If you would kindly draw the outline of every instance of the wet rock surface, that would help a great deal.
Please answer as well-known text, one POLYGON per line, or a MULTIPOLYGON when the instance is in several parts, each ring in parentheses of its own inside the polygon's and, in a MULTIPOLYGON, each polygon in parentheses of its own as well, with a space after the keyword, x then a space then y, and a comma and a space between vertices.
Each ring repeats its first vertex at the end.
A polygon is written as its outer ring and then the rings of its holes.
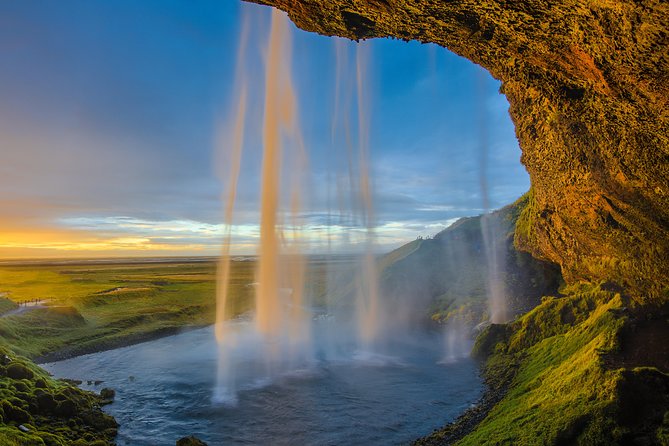
POLYGON ((510 101, 510 112, 523 153, 522 160, 530 175, 532 186, 531 200, 523 214, 516 235, 517 244, 539 258, 559 263, 567 280, 612 280, 635 294, 639 299, 666 300, 664 292, 669 286, 669 52, 669 4, 659 1, 582 2, 570 1, 549 4, 532 0, 514 1, 330 0, 251 0, 258 3, 280 7, 300 27, 308 31, 357 39, 388 37, 436 43, 485 67, 494 77, 502 81, 502 91, 510 101))

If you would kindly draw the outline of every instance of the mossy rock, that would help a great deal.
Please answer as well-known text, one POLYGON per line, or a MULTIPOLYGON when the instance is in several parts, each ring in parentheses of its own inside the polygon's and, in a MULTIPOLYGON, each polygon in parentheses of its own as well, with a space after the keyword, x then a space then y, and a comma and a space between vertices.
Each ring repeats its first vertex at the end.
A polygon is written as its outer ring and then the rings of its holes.
POLYGON ((504 348, 510 337, 512 332, 510 326, 506 324, 490 324, 485 328, 477 338, 473 349, 472 350, 471 356, 476 359, 485 359, 487 358, 497 351, 504 348))
POLYGON ((29 391, 30 389, 29 384, 28 386, 25 382, 19 381, 17 381, 13 383, 12 384, 14 388, 17 392, 22 392, 24 393, 29 391))
POLYGON ((4 348, 0 347, 0 360, 7 363, 7 376, 0 376, 0 445, 33 445, 46 446, 95 445, 111 445, 117 433, 117 423, 112 417, 102 412, 100 406, 102 400, 99 395, 81 390, 71 383, 51 378, 46 372, 25 358, 18 357, 4 348), (29 432, 21 432, 14 424, 28 426, 29 432))
POLYGON ((113 400, 115 397, 115 390, 110 388, 104 388, 100 391, 100 395, 103 399, 108 400, 113 400))
POLYGON ((5 405, 3 401, 3 410, 6 421, 11 421, 20 424, 27 423, 32 421, 32 417, 28 412, 21 408, 8 403, 5 405))
POLYGON ((77 406, 73 401, 69 400, 65 400, 58 403, 55 408, 54 413, 58 416, 67 418, 68 417, 72 417, 77 411, 77 406))
POLYGON ((41 413, 45 413, 47 414, 54 413, 58 405, 54 398, 52 394, 46 393, 41 393, 36 396, 37 405, 41 413))
POLYGON ((9 378, 16 379, 33 379, 34 373, 30 369, 23 364, 19 363, 13 363, 7 366, 7 370, 6 373, 9 378))

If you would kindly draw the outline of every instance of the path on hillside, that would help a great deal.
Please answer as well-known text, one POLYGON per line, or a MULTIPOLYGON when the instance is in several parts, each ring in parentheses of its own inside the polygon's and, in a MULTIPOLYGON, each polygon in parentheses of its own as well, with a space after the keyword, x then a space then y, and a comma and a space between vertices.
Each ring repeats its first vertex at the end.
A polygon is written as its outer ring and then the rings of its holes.
MULTIPOLYGON (((47 308, 46 303, 49 301, 45 299, 41 300, 30 301, 23 303, 19 304, 18 308, 11 310, 2 314, 0 314, 0 318, 21 314, 30 311, 38 309, 47 308)), ((4 295, 0 294, 0 297, 4 297, 4 295)))

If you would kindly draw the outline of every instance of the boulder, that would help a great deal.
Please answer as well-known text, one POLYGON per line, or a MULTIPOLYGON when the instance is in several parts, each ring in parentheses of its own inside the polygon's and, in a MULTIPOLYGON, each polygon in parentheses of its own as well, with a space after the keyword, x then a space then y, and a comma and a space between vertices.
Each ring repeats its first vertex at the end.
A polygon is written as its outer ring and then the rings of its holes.
POLYGON ((207 446, 207 444, 194 436, 187 436, 189 437, 184 437, 180 439, 176 442, 176 446, 207 446))

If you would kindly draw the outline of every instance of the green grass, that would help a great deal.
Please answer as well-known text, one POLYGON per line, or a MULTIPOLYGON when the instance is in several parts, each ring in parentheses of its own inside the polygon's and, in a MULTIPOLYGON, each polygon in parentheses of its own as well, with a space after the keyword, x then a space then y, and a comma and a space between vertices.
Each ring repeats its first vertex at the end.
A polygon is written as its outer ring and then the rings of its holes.
POLYGON ((0 298, 0 315, 1 315, 17 308, 18 308, 18 305, 14 302, 9 299, 1 297, 0 298))
MULTIPOLYGON (((71 354, 121 345, 126 340, 138 339, 158 333, 169 333, 182 327, 201 326, 213 323, 215 313, 216 267, 214 263, 175 263, 171 264, 58 266, 5 267, 0 270, 0 291, 14 302, 36 299, 48 301, 49 308, 32 310, 19 314, 0 318, 1 341, 18 353, 33 358, 57 351, 65 351, 71 354)), ((248 311, 252 302, 251 289, 245 285, 253 282, 254 262, 233 262, 233 268, 230 303, 233 314, 248 311)), ((6 306, 14 306, 7 301, 6 306)), ((0 312, 3 304, 0 300, 0 312)))
MULTIPOLYGON (((62 357, 116 347, 132 342, 145 340, 158 336, 175 333, 184 328, 201 327, 214 323, 216 302, 216 262, 182 262, 176 260, 170 263, 151 264, 55 265, 1 267, 0 272, 0 291, 7 299, 0 298, 0 343, 25 356, 39 359, 56 351, 62 357), (3 312, 16 308, 15 302, 35 299, 47 301, 48 307, 2 317, 3 312)), ((255 261, 232 262, 227 313, 233 317, 253 309, 254 287, 247 286, 255 281, 255 261)), ((306 285, 313 296, 325 294, 328 262, 309 264, 306 285)))
POLYGON ((586 290, 564 297, 546 299, 536 308, 507 326, 493 326, 477 340, 477 353, 490 355, 487 361, 486 374, 491 384, 509 384, 509 391, 472 433, 456 444, 461 445, 603 445, 626 444, 631 433, 642 431, 651 444, 660 444, 660 437, 666 428, 666 414, 663 428, 661 418, 668 403, 661 398, 654 402, 652 398, 642 398, 642 408, 634 408, 631 412, 650 411, 641 424, 631 421, 629 414, 630 399, 622 389, 631 388, 633 394, 645 389, 650 381, 669 382, 669 377, 655 368, 626 370, 621 366, 607 364, 606 358, 619 352, 619 334, 629 319, 624 314, 630 304, 620 295, 591 286, 586 290))
MULTIPOLYGON (((51 379, 46 372, 18 355, 37 358, 56 352, 61 356, 69 356, 118 346, 176 332, 187 327, 200 327, 213 323, 215 318, 216 266, 215 262, 140 264, 8 266, 0 268, 0 304, 0 445, 81 446, 112 444, 116 424, 99 410, 100 396, 82 391, 68 383, 51 379), (27 310, 19 314, 1 316, 4 312, 17 308, 16 302, 35 299, 47 301, 47 307, 27 310), (9 363, 28 370, 29 378, 12 378, 8 372, 9 363), (39 401, 57 401, 53 407, 41 407, 39 401), (21 424, 29 428, 29 433, 22 432, 17 428, 21 424)), ((228 313, 233 316, 249 311, 253 304, 253 287, 247 286, 255 280, 255 262, 232 262, 228 313)), ((327 265, 322 264, 310 270, 309 286, 321 286, 327 265)))

